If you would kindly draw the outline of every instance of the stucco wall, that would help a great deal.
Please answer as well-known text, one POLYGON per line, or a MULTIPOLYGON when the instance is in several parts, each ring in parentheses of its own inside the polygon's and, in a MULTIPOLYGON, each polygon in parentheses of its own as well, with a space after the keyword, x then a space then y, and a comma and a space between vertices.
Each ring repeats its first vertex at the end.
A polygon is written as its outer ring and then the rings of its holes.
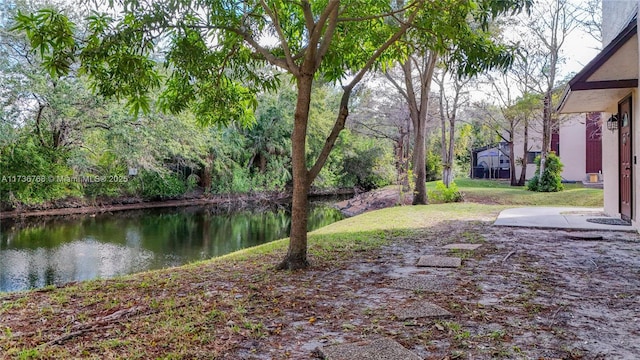
POLYGON ((561 175, 564 180, 575 181, 582 181, 586 179, 586 151, 585 118, 585 114, 575 114, 563 119, 559 130, 560 148, 560 159, 563 165, 563 171, 561 175))
MULTIPOLYGON (((605 212, 610 215, 615 216, 619 214, 619 205, 618 192, 619 188, 618 163, 618 132, 616 131, 603 130, 603 147, 602 151, 603 161, 602 167, 603 167, 604 205, 605 212)), ((601 118, 608 119, 611 115, 611 113, 603 113, 601 118)))
MULTIPOLYGON (((586 157, 585 149, 586 145, 585 130, 585 114, 573 114, 563 118, 560 130, 560 158, 564 166, 562 174, 563 179, 571 181, 582 181, 586 179, 586 157)), ((533 125, 530 131, 528 144, 530 151, 540 151, 541 147, 541 136, 538 127, 533 125)), ((522 158, 524 153, 522 145, 523 143, 522 135, 518 134, 515 138, 515 144, 514 151, 516 159, 522 158)), ((526 178, 529 179, 535 175, 536 168, 535 164, 528 164, 526 178)), ((521 166, 516 165, 516 176, 519 177, 521 170, 521 166)))
MULTIPOLYGON (((604 208, 606 213, 615 216, 620 215, 619 206, 619 135, 618 131, 603 130, 603 150, 604 198, 604 208)), ((636 88, 631 93, 633 98, 632 105, 632 113, 633 117, 632 128, 633 135, 632 162, 632 218, 636 227, 638 227, 635 219, 640 219, 638 212, 640 208, 638 205, 640 191, 639 166, 637 162, 638 152, 640 148, 640 97, 636 88)), ((608 119, 612 113, 603 113, 603 119, 608 119)), ((616 105, 616 111, 617 113, 617 102, 616 105)))
MULTIPOLYGON (((540 151, 542 141, 541 137, 540 124, 535 123, 530 125, 528 137, 528 147, 530 151, 540 151)), ((514 152, 516 159, 524 158, 524 150, 523 146, 524 142, 522 131, 517 131, 514 140, 514 152)), ((527 180, 531 178, 535 175, 536 168, 536 164, 527 164, 526 173, 526 178, 527 180)), ((516 163, 516 177, 520 178, 519 177, 521 172, 521 166, 516 163)))
POLYGON ((602 27, 603 47, 613 40, 616 36, 629 22, 635 13, 638 6, 638 0, 602 0, 602 19, 606 19, 602 23, 602 27))
MULTIPOLYGON (((536 171, 536 165, 534 164, 527 164, 526 173, 526 179, 528 180, 532 178, 535 175, 536 171)), ((519 177, 521 173, 521 167, 520 165, 516 165, 516 176, 519 180, 519 177)))
MULTIPOLYGON (((606 213, 610 215, 619 215, 619 132, 603 129, 603 147, 602 151, 603 161, 604 191, 604 208, 606 213)), ((637 10, 640 0, 603 0, 603 22, 602 26, 603 36, 603 47, 612 41, 630 20, 637 10)), ((640 190, 640 182, 638 178, 640 174, 637 162, 638 151, 640 144, 640 101, 637 87, 631 93, 633 98, 632 107, 632 139, 633 143, 632 156, 632 218, 639 219, 638 212, 638 202, 640 190)), ((617 102, 611 102, 602 117, 605 122, 613 113, 617 113, 617 102)), ((634 227, 638 228, 640 223, 633 219, 634 227)), ((637 63, 640 69, 640 62, 637 63)))

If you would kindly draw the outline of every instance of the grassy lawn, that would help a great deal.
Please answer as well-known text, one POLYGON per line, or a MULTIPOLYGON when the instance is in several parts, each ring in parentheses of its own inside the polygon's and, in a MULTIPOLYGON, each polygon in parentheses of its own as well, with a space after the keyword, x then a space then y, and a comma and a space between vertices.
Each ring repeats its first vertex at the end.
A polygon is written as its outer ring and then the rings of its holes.
MULTIPOLYGON (((312 263, 311 269, 294 273, 273 271, 273 267, 284 255, 287 243, 285 239, 218 258, 181 267, 105 280, 90 281, 33 291, 0 295, 0 358, 33 359, 103 358, 142 359, 150 358, 175 359, 180 358, 269 359, 309 358, 310 350, 301 346, 330 332, 346 332, 345 339, 355 335, 353 329, 359 321, 367 324, 366 331, 392 337, 402 335, 404 325, 390 318, 376 318, 349 299, 358 298, 354 288, 365 285, 359 277, 347 279, 337 273, 358 263, 366 264, 380 262, 382 246, 432 237, 442 241, 452 237, 483 242, 481 234, 471 231, 449 231, 458 227, 491 222, 502 209, 517 205, 602 206, 602 191, 575 187, 556 194, 539 194, 489 181, 457 180, 467 202, 462 203, 396 207, 370 212, 329 225, 309 235, 309 257, 312 263)), ((406 343, 431 336, 420 333, 406 343)), ((452 333, 438 336, 456 336, 452 333)))
MULTIPOLYGON (((603 207, 603 189, 584 188, 581 184, 564 184, 566 190, 555 193, 541 193, 528 191, 523 187, 511 187, 508 182, 493 180, 457 179, 455 181, 460 190, 463 194, 465 201, 489 204, 523 206, 569 206, 592 207, 603 207)), ((435 182, 430 182, 426 185, 428 189, 435 189, 435 182)))

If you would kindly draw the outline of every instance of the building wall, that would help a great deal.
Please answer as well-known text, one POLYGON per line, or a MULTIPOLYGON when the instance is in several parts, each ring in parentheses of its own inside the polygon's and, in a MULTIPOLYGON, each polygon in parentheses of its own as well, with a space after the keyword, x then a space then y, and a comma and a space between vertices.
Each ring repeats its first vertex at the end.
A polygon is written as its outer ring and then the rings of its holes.
MULTIPOLYGON (((528 180, 535 176, 537 167, 535 164, 527 164, 526 173, 526 179, 528 180)), ((516 176, 519 177, 520 175, 521 170, 521 166, 516 165, 516 176)))
MULTIPOLYGON (((564 167, 561 175, 564 180, 573 181, 582 181, 587 178, 586 171, 586 156, 585 149, 586 145, 585 130, 585 121, 584 114, 573 114, 563 118, 559 133, 560 145, 560 159, 564 167)), ((541 136, 539 130, 535 126, 530 129, 528 146, 531 151, 539 152, 541 149, 541 136)), ((521 135, 515 137, 515 144, 514 151, 516 159, 524 157, 523 140, 521 135)), ((532 178, 535 174, 536 168, 536 164, 527 164, 526 175, 526 179, 532 178)), ((516 177, 520 177, 521 166, 516 163, 516 177)))
MULTIPOLYGON (((604 209, 607 214, 614 216, 619 216, 619 135, 618 131, 610 131, 605 128, 603 132, 602 165, 603 170, 604 202, 604 209)), ((610 43, 629 22, 638 9, 639 0, 602 0, 602 18, 610 21, 602 20, 603 47, 610 43)), ((640 102, 638 88, 631 91, 633 98, 632 106, 633 158, 637 157, 637 153, 640 145, 640 102)), ((633 224, 637 229, 640 224, 634 219, 639 219, 638 212, 638 203, 640 188, 640 182, 637 178, 640 174, 637 162, 633 162, 632 167, 632 197, 633 205, 632 212, 633 224)), ((604 123, 613 114, 618 112, 617 103, 613 101, 602 115, 604 123)), ((637 65, 640 67, 640 60, 637 65)))
MULTIPOLYGON (((603 184, 604 188, 604 208, 606 213, 613 216, 620 215, 619 206, 619 135, 618 131, 603 130, 603 170, 604 180, 603 184)), ((633 98, 632 105, 632 114, 633 120, 632 124, 633 140, 632 157, 636 160, 640 146, 640 94, 636 88, 631 93, 633 98)), ((634 226, 638 227, 640 218, 638 212, 640 208, 637 203, 640 199, 640 173, 637 161, 632 161, 632 218, 634 226)), ((603 119, 608 119, 612 113, 617 113, 617 102, 611 105, 608 113, 603 113, 603 119)))
MULTIPOLYGON (((528 144, 529 151, 539 152, 542 146, 541 132, 539 128, 541 124, 531 124, 528 136, 529 137, 528 144)), ((525 158, 523 145, 524 141, 521 131, 516 133, 514 140, 514 154, 516 159, 525 158)), ((536 171, 536 165, 533 163, 527 164, 526 171, 526 178, 527 180, 533 177, 536 171)), ((519 178, 522 166, 516 162, 515 172, 516 170, 516 178, 519 178)))
MULTIPOLYGON (((607 159, 603 163, 603 178, 604 200, 604 209, 607 214, 615 216, 619 214, 619 197, 618 192, 619 188, 618 149, 618 132, 616 131, 603 130, 603 145, 602 153, 603 159, 607 159)), ((605 121, 611 116, 612 112, 604 113, 602 115, 605 121)))
POLYGON ((582 181, 586 179, 586 159, 585 114, 573 114, 562 120, 559 132, 560 146, 559 144, 560 158, 563 165, 563 170, 561 175, 564 180, 573 181, 582 181))
POLYGON ((602 27, 603 47, 610 43, 617 35, 629 22, 635 13, 638 6, 638 0, 602 0, 602 19, 607 19, 602 22, 602 27))

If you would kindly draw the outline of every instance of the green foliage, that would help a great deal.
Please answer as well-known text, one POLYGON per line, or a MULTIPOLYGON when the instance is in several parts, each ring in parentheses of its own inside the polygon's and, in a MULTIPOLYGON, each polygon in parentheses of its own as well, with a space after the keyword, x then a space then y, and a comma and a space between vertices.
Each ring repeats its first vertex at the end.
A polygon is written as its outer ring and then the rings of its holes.
POLYGON ((437 181, 434 189, 428 190, 428 197, 430 203, 445 203, 458 202, 462 201, 462 195, 457 186, 455 182, 451 182, 448 189, 442 181, 437 181))
POLYGON ((432 181, 440 179, 442 176, 442 171, 443 167, 442 163, 442 159, 438 152, 431 149, 429 149, 426 154, 425 164, 426 168, 426 181, 432 181))
POLYGON ((111 152, 106 152, 96 158, 96 166, 92 169, 93 171, 85 173, 84 176, 89 177, 97 177, 103 180, 101 181, 89 182, 84 185, 84 195, 93 198, 102 196, 109 197, 115 197, 121 195, 123 191, 124 183, 128 182, 127 169, 125 165, 117 159, 116 155, 111 152))
MULTIPOLYGON (((316 80, 310 104, 307 144, 307 168, 314 163, 334 125, 343 88, 321 85, 319 81, 339 82, 349 75, 374 68, 385 68, 395 60, 404 58, 409 48, 403 43, 438 35, 437 41, 422 42, 440 49, 449 49, 451 44, 462 44, 454 50, 460 55, 469 50, 462 72, 469 74, 483 69, 476 60, 489 53, 496 61, 487 65, 501 67, 510 61, 505 50, 485 41, 484 34, 475 34, 474 28, 484 28, 488 18, 510 9, 520 9, 527 0, 467 2, 447 1, 408 4, 403 18, 415 17, 415 28, 407 29, 386 14, 392 11, 392 2, 384 0, 338 2, 334 13, 326 11, 333 3, 311 2, 308 8, 303 3, 270 1, 256 3, 190 1, 160 5, 154 3, 125 0, 110 14, 95 13, 76 24, 60 11, 44 9, 28 15, 26 10, 15 16, 14 36, 24 36, 41 59, 33 63, 46 69, 34 82, 42 88, 54 85, 53 97, 44 91, 37 92, 54 109, 41 120, 48 126, 41 130, 31 114, 22 115, 30 120, 20 126, 46 140, 22 145, 38 156, 51 152, 57 158, 47 162, 61 168, 45 170, 56 174, 113 176, 124 175, 128 165, 144 169, 127 183, 91 183, 84 186, 86 196, 115 196, 125 193, 152 198, 172 198, 190 190, 202 179, 206 191, 237 192, 284 189, 291 181, 291 132, 297 89, 281 80, 283 71, 299 77, 309 48, 323 54, 309 70, 316 80), (309 20, 334 19, 330 14, 341 14, 332 31, 328 23, 316 27, 318 33, 311 34, 307 26, 309 20), (67 123, 74 123, 74 131, 60 144, 50 139, 67 123), (274 46, 262 47, 259 40, 275 34, 282 38, 274 46), (159 66, 157 50, 162 41, 164 66, 159 66), (228 128, 200 129, 196 125, 217 124, 228 128), (398 43, 404 30, 410 30, 411 34, 398 43), (87 96, 87 88, 104 98, 87 96), (131 113, 123 112, 122 99, 131 113), (278 97, 266 95, 278 90, 278 97), (156 107, 171 115, 155 112, 156 107)), ((315 185, 376 187, 389 183, 393 177, 393 161, 388 145, 342 132, 315 185)), ((68 184, 50 193, 38 188, 33 199, 49 199, 80 191, 77 185, 68 184)), ((15 137, 2 128, 1 144, 11 143, 15 137)), ((30 170, 15 161, 11 174, 30 170)), ((16 81, 31 76, 32 71, 23 71, 16 81)), ((20 196, 28 201, 29 195, 25 189, 20 196)), ((16 87, 15 94, 25 93, 24 88, 16 87)), ((4 149, 0 161, 7 162, 4 149)), ((37 87, 30 85, 25 88, 30 92, 37 87)))
POLYGON ((391 184, 395 174, 395 170, 392 164, 393 159, 393 155, 386 149, 377 145, 375 140, 369 140, 354 144, 355 145, 349 152, 345 154, 343 161, 343 184, 353 186, 357 186, 366 190, 382 187, 391 184))
POLYGON ((457 127, 455 154, 455 168, 457 168, 456 174, 469 174, 471 165, 471 145, 473 141, 473 126, 470 124, 462 124, 457 127))
POLYGON ((64 179, 73 175, 72 171, 66 164, 66 158, 64 154, 50 149, 39 146, 33 137, 27 135, 14 145, 6 146, 0 149, 0 200, 9 202, 15 205, 19 203, 28 204, 35 204, 81 194, 79 184, 64 179))
POLYGON ((160 200, 174 198, 183 194, 188 190, 187 182, 181 178, 178 174, 172 173, 162 174, 155 172, 144 170, 139 173, 139 175, 129 182, 131 187, 141 194, 145 198, 153 200, 160 200))
POLYGON ((535 162, 537 166, 536 175, 529 180, 527 184, 527 190, 541 192, 556 192, 561 191, 565 188, 562 183, 562 179, 561 174, 563 167, 559 157, 554 152, 550 152, 547 156, 545 164, 545 170, 540 179, 539 175, 540 169, 540 156, 536 157, 535 162))

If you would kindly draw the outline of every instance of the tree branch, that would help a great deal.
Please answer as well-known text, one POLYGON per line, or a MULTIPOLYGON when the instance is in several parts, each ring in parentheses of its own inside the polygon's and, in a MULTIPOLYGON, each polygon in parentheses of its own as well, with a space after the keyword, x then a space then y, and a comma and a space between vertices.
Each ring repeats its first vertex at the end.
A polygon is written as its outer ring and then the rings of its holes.
POLYGON ((408 94, 402 86, 386 71, 383 74, 399 92, 405 99, 408 103, 409 101, 408 94))
POLYGON ((263 56, 269 62, 274 65, 284 69, 290 72, 295 75, 299 72, 297 68, 290 68, 288 62, 284 59, 278 58, 265 48, 258 44, 256 40, 254 39, 248 34, 237 29, 227 29, 233 31, 242 36, 245 41, 258 53, 263 56))
POLYGON ((315 24, 312 11, 311 6, 308 0, 304 0, 300 3, 302 8, 306 26, 308 31, 310 35, 314 32, 315 24))
POLYGON ((308 173, 308 186, 310 186, 317 176, 326 162, 333 147, 340 133, 344 128, 348 114, 348 104, 351 94, 352 88, 346 88, 344 91, 341 99, 340 108, 338 115, 331 132, 325 141, 323 148, 320 153, 317 160, 308 173))
MULTIPOLYGON (((340 1, 338 0, 330 0, 330 1, 318 20, 318 22, 314 24, 313 32, 310 32, 307 58, 310 60, 316 60, 318 59, 317 55, 318 45, 323 34, 323 30, 329 18, 333 16, 335 10, 337 16, 338 5, 339 7, 340 1)), ((333 37, 327 37, 327 33, 323 42, 330 42, 333 37)), ((314 64, 314 69, 319 68, 319 63, 314 64)), ((335 23, 334 28, 329 30, 332 36, 335 27, 335 23)))
POLYGON ((293 61, 291 51, 278 18, 278 14, 268 6, 264 0, 260 0, 261 5, 265 11, 271 19, 274 25, 284 52, 285 60, 291 70, 298 68, 293 61))
MULTIPOLYGON (((307 179, 309 186, 317 176, 324 165, 338 137, 340 132, 344 127, 348 114, 348 103, 353 89, 362 79, 381 55, 394 43, 404 35, 417 14, 415 11, 409 16, 409 21, 401 26, 399 30, 395 33, 384 43, 379 47, 352 80, 349 84, 343 87, 344 91, 341 99, 340 108, 336 121, 330 134, 327 138, 319 156, 315 163, 309 171, 307 179)), ((424 2, 422 1, 416 1, 416 4, 424 2)))
POLYGON ((315 70, 316 72, 320 67, 320 65, 330 46, 335 30, 337 26, 338 13, 338 7, 335 7, 331 14, 329 18, 326 32, 320 43, 319 49, 317 55, 317 60, 315 70))

